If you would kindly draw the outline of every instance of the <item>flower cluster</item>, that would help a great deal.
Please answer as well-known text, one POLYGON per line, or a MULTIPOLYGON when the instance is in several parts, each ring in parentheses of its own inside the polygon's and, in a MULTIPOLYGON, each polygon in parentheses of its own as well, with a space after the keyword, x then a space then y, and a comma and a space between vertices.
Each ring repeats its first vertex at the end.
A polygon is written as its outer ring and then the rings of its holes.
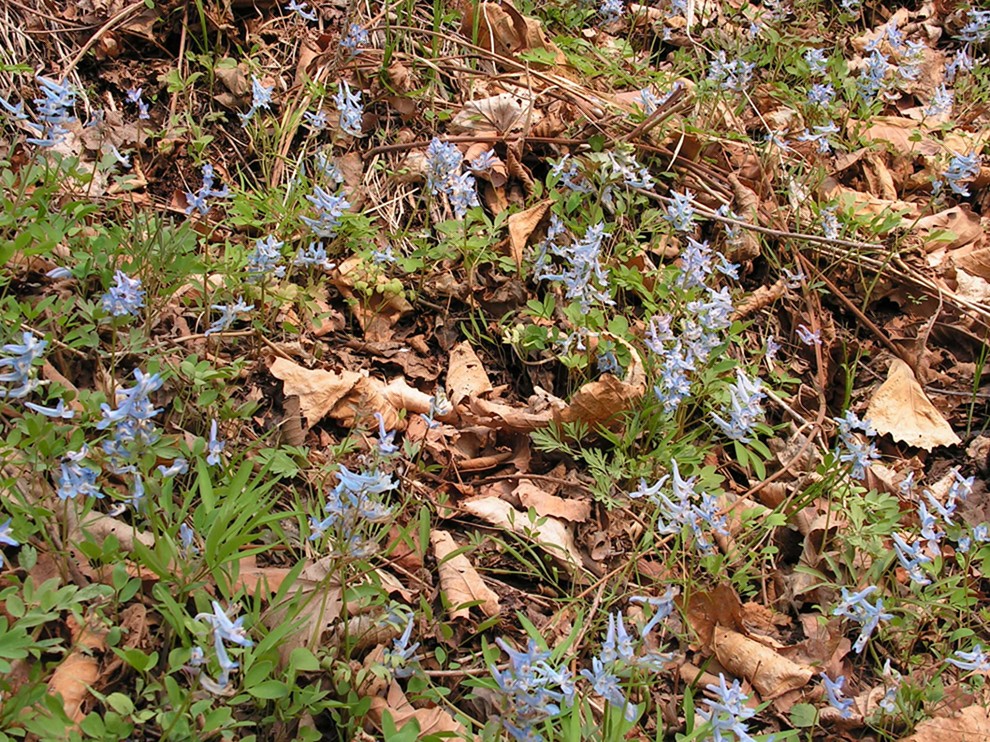
POLYGON ((230 196, 230 192, 226 184, 220 189, 214 189, 215 176, 213 166, 207 163, 202 166, 202 184, 196 194, 188 191, 184 193, 187 205, 185 212, 188 215, 197 210, 204 217, 208 212, 210 207, 207 202, 207 198, 225 198, 230 196))
POLYGON ((547 239, 542 243, 534 276, 537 280, 560 281, 566 289, 565 295, 567 299, 577 301, 584 312, 589 311, 594 303, 615 304, 608 292, 608 278, 601 263, 602 240, 610 236, 603 222, 588 227, 583 238, 572 241, 568 244, 559 244, 556 238, 564 233, 563 225, 555 214, 547 239), (563 264, 558 271, 553 270, 549 259, 551 255, 563 259, 563 264))
MULTIPOLYGON (((980 154, 975 151, 968 154, 954 153, 946 169, 942 174, 942 179, 947 182, 953 193, 965 197, 970 195, 967 185, 963 181, 971 180, 980 173, 981 159, 980 154)), ((936 191, 940 190, 941 182, 937 180, 935 186, 936 191)))
POLYGON ((707 684, 706 688, 715 695, 715 699, 707 701, 708 709, 699 709, 698 714, 711 726, 712 734, 711 739, 715 742, 729 742, 733 740, 745 741, 754 739, 749 734, 746 722, 757 713, 745 704, 750 698, 742 692, 740 681, 736 678, 729 687, 723 674, 719 672, 719 684, 707 684), (733 736, 726 736, 729 732, 733 736))
POLYGON ((293 266, 321 268, 326 271, 331 271, 337 265, 330 261, 325 247, 322 242, 312 242, 305 248, 300 247, 298 252, 293 261, 293 266))
MULTIPOLYGON (((239 667, 239 663, 231 659, 227 651, 225 641, 240 647, 250 647, 254 644, 248 637, 243 624, 245 617, 241 616, 233 622, 217 601, 211 601, 213 612, 196 614, 196 620, 205 622, 211 626, 213 631, 213 644, 220 672, 215 682, 203 672, 200 673, 200 681, 204 688, 215 694, 221 694, 227 690, 231 671, 239 667)), ((200 666, 205 662, 205 654, 201 647, 195 647, 191 665, 200 666)))
POLYGON ((414 670, 410 665, 414 660, 416 652, 420 646, 420 642, 410 643, 416 617, 410 612, 405 619, 405 627, 400 637, 393 640, 392 646, 385 649, 382 663, 397 678, 408 677, 413 674, 414 670))
POLYGON ((624 11, 622 0, 603 0, 598 11, 600 15, 606 23, 612 23, 620 19, 624 11))
POLYGON ((269 277, 280 278, 284 277, 286 270, 285 266, 281 265, 281 249, 285 243, 276 239, 270 235, 266 238, 256 240, 254 249, 248 256, 247 269, 249 280, 256 281, 269 277))
POLYGON ((22 332, 22 342, 5 344, 1 349, 4 355, 0 357, 0 398, 20 399, 26 397, 39 387, 41 383, 37 376, 34 363, 42 358, 47 342, 39 339, 31 332, 22 332))
POLYGON ((333 238, 337 234, 343 214, 350 208, 350 204, 341 193, 333 194, 316 185, 313 194, 305 197, 315 208, 315 217, 301 217, 302 221, 319 237, 325 239, 333 238))
POLYGON ((427 188, 435 195, 446 195, 457 219, 464 219, 468 209, 478 205, 475 176, 467 172, 461 173, 463 162, 463 155, 455 145, 434 138, 427 147, 426 154, 427 173, 426 178, 427 188))
POLYGON ((885 613, 882 598, 877 598, 875 603, 871 603, 866 599, 879 589, 875 586, 869 586, 858 592, 851 593, 843 586, 842 591, 842 602, 833 610, 833 615, 845 617, 861 625, 861 632, 853 646, 854 651, 858 654, 862 652, 873 633, 881 621, 893 618, 893 614, 885 613))
POLYGON ((368 31, 359 25, 352 23, 349 28, 347 35, 341 40, 340 44, 341 48, 345 50, 350 58, 354 58, 360 54, 361 48, 369 45, 370 39, 368 31))
POLYGON ((540 649, 534 640, 530 638, 526 652, 516 651, 499 637, 495 642, 509 655, 509 666, 503 671, 492 665, 489 669, 499 689, 502 701, 499 719, 506 731, 516 740, 527 741, 543 739, 535 727, 544 721, 558 715, 561 703, 572 705, 575 691, 573 678, 567 667, 555 669, 548 663, 552 652, 540 649))
POLYGON ((142 120, 146 120, 150 118, 149 108, 142 96, 143 88, 137 88, 126 91, 126 100, 136 106, 137 106, 139 113, 138 118, 142 120))
POLYGON ((204 333, 207 338, 210 334, 221 333, 231 328, 239 315, 248 313, 254 309, 254 305, 247 305, 242 299, 238 299, 234 304, 220 305, 211 305, 211 308, 221 313, 220 316, 214 321, 204 333))
POLYGON ((102 418, 95 427, 101 430, 112 429, 111 436, 103 442, 103 447, 117 473, 135 471, 133 462, 138 449, 152 444, 159 438, 159 432, 152 419, 163 409, 154 407, 149 396, 163 387, 164 382, 159 374, 147 375, 135 368, 134 375, 136 382, 132 388, 117 388, 115 409, 106 403, 101 404, 102 418))
POLYGON ((751 441, 750 435, 763 415, 762 401, 767 396, 762 390, 762 381, 757 378, 751 380, 741 369, 737 369, 737 382, 729 388, 730 403, 721 416, 712 412, 713 420, 729 438, 745 444, 751 441), (724 418, 728 414, 728 421, 724 418))
POLYGON ((728 61, 725 51, 720 50, 716 54, 709 68, 708 80, 719 85, 723 90, 741 92, 748 88, 755 68, 755 64, 741 60, 728 61))
POLYGON ((341 130, 350 135, 356 137, 361 135, 362 129, 363 108, 360 99, 361 95, 360 91, 352 91, 347 81, 340 80, 338 90, 334 97, 334 101, 339 114, 339 125, 341 130))
POLYGON ((113 317, 136 316, 138 312, 144 305, 145 292, 142 288, 141 279, 128 277, 123 271, 117 270, 114 277, 115 283, 103 296, 102 303, 104 310, 113 317))
POLYGON ((27 138, 27 142, 45 148, 51 148, 63 142, 68 135, 67 124, 76 121, 73 111, 76 93, 67 83, 58 83, 50 79, 39 76, 38 81, 43 97, 34 99, 35 107, 40 123, 25 121, 29 127, 36 132, 37 136, 27 138))
POLYGON ((549 179, 561 183, 570 190, 581 193, 592 193, 593 189, 582 172, 578 162, 568 154, 554 164, 549 173, 549 179))
POLYGON ((709 538, 711 532, 728 537, 725 515, 721 513, 717 499, 709 493, 697 493, 696 488, 697 476, 686 480, 681 477, 676 460, 671 460, 671 474, 665 476, 649 487, 645 480, 641 480, 639 488, 628 494, 633 499, 645 497, 659 507, 657 532, 663 534, 680 534, 686 526, 693 534, 695 546, 703 553, 711 553, 715 549, 709 538), (664 489, 669 480, 670 484, 669 492, 664 489))
POLYGON ((328 514, 322 520, 310 515, 311 534, 309 539, 315 541, 330 532, 333 551, 337 555, 361 558, 371 554, 374 545, 364 538, 364 525, 385 522, 392 514, 392 509, 381 502, 378 496, 396 488, 397 484, 388 473, 376 470, 365 473, 355 473, 340 465, 338 473, 338 485, 330 492, 324 511, 328 514))
POLYGON ((84 445, 79 451, 67 453, 61 465, 57 491, 59 498, 63 500, 79 497, 91 497, 101 500, 104 496, 96 483, 99 471, 92 467, 83 464, 89 454, 88 446, 84 445))
POLYGON ((834 681, 823 671, 820 675, 827 699, 830 705, 839 711, 842 719, 849 719, 852 715, 853 700, 849 698, 844 698, 843 688, 845 681, 845 676, 840 676, 834 681))
POLYGON ((837 426, 837 442, 836 455, 839 462, 851 465, 850 472, 851 477, 858 480, 863 479, 872 462, 880 458, 876 444, 868 440, 876 435, 868 421, 860 420, 854 412, 849 410, 843 418, 833 418, 837 426), (864 442, 863 437, 856 434, 859 430, 868 441, 864 442))
POLYGON ((286 12, 294 13, 299 18, 305 21, 315 22, 319 19, 315 10, 308 10, 308 2, 299 2, 296 0, 290 0, 285 9, 286 12))
POLYGON ((958 668, 963 670, 985 674, 990 674, 990 661, 983 649, 981 644, 976 644, 971 652, 966 652, 961 650, 955 651, 955 657, 946 659, 946 662, 953 665, 958 668))
POLYGON ((272 101, 272 94, 274 89, 274 85, 265 87, 257 77, 252 76, 252 105, 246 113, 240 114, 242 122, 242 127, 246 127, 248 123, 260 109, 270 110, 270 105, 272 101))

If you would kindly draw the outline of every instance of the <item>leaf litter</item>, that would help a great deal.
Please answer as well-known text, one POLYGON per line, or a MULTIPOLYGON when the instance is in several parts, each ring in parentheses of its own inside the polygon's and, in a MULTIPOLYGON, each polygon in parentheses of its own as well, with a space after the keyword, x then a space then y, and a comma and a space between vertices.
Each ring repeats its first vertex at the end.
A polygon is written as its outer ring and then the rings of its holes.
MULTIPOLYGON (((982 603, 987 562, 985 343, 990 307, 984 219, 989 181, 983 68, 990 17, 963 2, 891 7, 813 3, 556 4, 551 8, 453 3, 443 23, 416 8, 367 14, 295 3, 246 10, 207 3, 195 14, 81 3, 61 18, 13 7, 0 20, 13 59, 51 77, 4 71, 4 191, 13 217, 3 228, 4 285, 13 301, 6 340, 4 477, 1 663, 33 656, 41 669, 0 684, 6 700, 42 680, 69 728, 93 735, 118 715, 126 726, 179 686, 217 711, 229 700, 242 724, 264 739, 400 734, 533 738, 568 728, 581 738, 670 737, 702 723, 715 739, 771 732, 783 738, 970 739, 986 735, 982 603), (53 243, 28 230, 18 200, 39 193, 53 211, 74 203, 92 260, 68 227, 53 243), (40 585, 109 589, 47 612, 31 645, 24 629, 32 589, 40 585), (113 274, 124 269, 149 291, 114 299, 132 321, 92 314, 113 274), (320 703, 285 723, 281 700, 306 689, 350 705, 343 715, 320 703), (30 446, 33 416, 61 417, 63 445, 30 446), (190 250, 167 259, 156 235, 183 223, 190 250), (36 334, 51 346, 39 374, 62 398, 40 394, 31 346, 36 334), (216 55, 174 54, 199 37, 220 39, 216 55), (145 243, 145 253, 105 252, 125 238, 145 243), (230 513, 216 495, 234 502, 247 491, 258 495, 230 513), (66 169, 49 183, 37 164, 66 169), (175 636, 155 643, 163 621, 175 636), (132 233, 105 231, 117 219, 132 233)), ((6 731, 39 733, 40 706, 23 721, 0 714, 6 731)))

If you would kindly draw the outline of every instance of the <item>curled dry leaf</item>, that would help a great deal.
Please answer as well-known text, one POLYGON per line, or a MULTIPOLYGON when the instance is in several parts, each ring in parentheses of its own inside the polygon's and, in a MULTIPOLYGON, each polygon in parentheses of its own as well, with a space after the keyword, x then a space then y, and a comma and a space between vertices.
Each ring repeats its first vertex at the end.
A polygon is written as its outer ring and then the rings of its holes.
POLYGON ((396 727, 400 729, 411 720, 415 719, 419 727, 419 738, 435 735, 442 735, 459 740, 472 739, 463 726, 447 712, 437 707, 416 708, 411 705, 397 682, 391 681, 385 696, 377 695, 371 698, 369 717, 376 726, 380 727, 385 710, 390 713, 396 727))
MULTIPOLYGON (((974 213, 969 204, 962 204, 921 218, 913 225, 913 231, 925 238, 935 232, 947 232, 952 234, 927 244, 926 248, 930 252, 940 248, 954 251, 962 249, 983 241, 984 235, 979 216, 974 213)), ((954 254, 952 256, 955 262, 965 268, 959 261, 964 253, 954 254)))
POLYGON ((541 516, 550 516, 578 523, 587 521, 591 513, 591 501, 558 497, 543 490, 527 479, 522 479, 513 492, 519 499, 522 505, 527 508, 532 508, 541 516))
POLYGON ((478 601, 482 601, 478 607, 487 617, 499 615, 500 609, 498 596, 485 583, 465 554, 455 552, 460 548, 448 532, 438 529, 431 531, 430 536, 437 562, 441 588, 446 595, 451 618, 470 618, 470 609, 464 604, 478 601))
POLYGON ((990 739, 990 710, 978 705, 970 705, 951 717, 930 719, 922 722, 916 727, 914 733, 907 737, 902 738, 901 742, 971 742, 990 739))
POLYGON ((453 131, 468 132, 481 135, 488 134, 498 134, 503 135, 532 126, 542 120, 542 114, 534 108, 532 99, 526 90, 520 94, 503 93, 490 97, 465 103, 463 107, 451 120, 450 125, 453 131))
POLYGON ((711 590, 694 592, 685 598, 678 596, 675 600, 685 611, 689 626, 695 631, 704 647, 711 647, 717 626, 742 628, 742 604, 737 594, 730 584, 724 583, 711 590))
POLYGON ((508 219, 509 242, 510 252, 518 270, 521 270, 524 256, 525 249, 533 233, 547 212, 551 204, 551 200, 545 200, 525 210, 510 215, 508 219))
POLYGON ((804 687, 815 672, 810 668, 796 663, 782 656, 775 650, 740 633, 717 625, 714 630, 713 647, 717 658, 722 665, 733 674, 747 679, 758 691, 765 701, 804 687))
POLYGON ((451 402, 456 406, 460 404, 466 397, 477 396, 492 391, 492 386, 483 364, 467 340, 454 346, 450 351, 447 378, 447 392, 451 402))
POLYGON ((461 506, 465 511, 485 521, 530 539, 550 554, 577 581, 583 581, 582 558, 577 548, 571 531, 563 522, 550 517, 541 517, 534 522, 530 520, 528 513, 519 511, 506 502, 496 497, 482 497, 463 502, 461 506))
POLYGON ((957 445, 961 442, 948 423, 927 397, 911 369, 904 361, 896 358, 891 361, 887 379, 875 393, 869 404, 866 416, 878 433, 891 435, 894 440, 929 451, 939 446, 957 445))
POLYGON ((83 705, 89 695, 89 687, 94 686, 99 676, 99 660, 91 653, 95 650, 104 650, 106 646, 102 636, 94 632, 88 626, 81 626, 71 619, 68 623, 73 640, 73 649, 55 669, 48 683, 48 693, 61 695, 65 713, 77 725, 86 715, 83 710, 83 705))

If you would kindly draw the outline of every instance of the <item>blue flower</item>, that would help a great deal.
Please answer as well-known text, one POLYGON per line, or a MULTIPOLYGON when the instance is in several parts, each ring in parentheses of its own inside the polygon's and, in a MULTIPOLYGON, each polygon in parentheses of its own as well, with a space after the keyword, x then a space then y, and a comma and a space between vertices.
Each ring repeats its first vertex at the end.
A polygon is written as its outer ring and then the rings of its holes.
POLYGON ((870 586, 856 593, 849 593, 848 589, 842 587, 842 602, 833 611, 833 615, 845 617, 861 625, 861 632, 853 646, 854 651, 858 654, 862 652, 873 633, 881 621, 892 619, 894 614, 885 613, 882 598, 877 598, 875 603, 871 603, 866 599, 878 590, 877 586, 870 586))
POLYGON ((626 720, 630 722, 635 721, 638 715, 638 706, 628 701, 623 692, 618 678, 609 668, 608 664, 598 657, 592 657, 592 670, 582 669, 579 673, 592 684, 593 691, 607 701, 611 706, 621 709, 626 720))
POLYGON ((891 66, 887 57, 878 49, 874 49, 868 60, 863 73, 858 80, 860 94, 867 103, 874 101, 879 93, 886 87, 886 73, 891 66))
POLYGON ((307 10, 308 2, 297 2, 297 0, 291 0, 285 7, 285 11, 294 13, 300 18, 306 21, 316 22, 318 18, 315 10, 307 10))
POLYGON ((931 116, 935 117, 950 114, 954 103, 954 92, 943 83, 938 86, 935 90, 931 101, 923 110, 924 116, 931 116))
POLYGON ((822 49, 807 49, 803 55, 804 61, 808 64, 810 73, 814 75, 823 75, 827 70, 828 58, 822 49))
POLYGON ((157 468, 163 479, 168 479, 187 473, 189 468, 187 460, 181 457, 175 459, 170 466, 159 465, 157 468))
MULTIPOLYGON (((14 539, 11 533, 12 529, 11 528, 12 519, 8 518, 4 523, 0 524, 0 543, 9 546, 16 547, 20 545, 18 541, 14 539)), ((1 550, 0 553, 0 569, 3 565, 3 555, 1 550)))
POLYGON ((242 122, 242 127, 246 127, 248 123, 260 109, 270 110, 270 105, 272 101, 272 94, 274 89, 274 85, 265 87, 258 78, 252 75, 252 105, 246 113, 240 114, 242 122))
POLYGON ((750 380, 741 369, 736 369, 737 382, 729 388, 730 402, 728 409, 723 408, 723 415, 728 411, 729 419, 725 420, 722 416, 712 413, 714 421, 730 439, 748 443, 752 440, 750 436, 756 425, 763 415, 762 400, 767 396, 762 390, 762 384, 759 378, 750 380))
POLYGON ((960 196, 968 197, 970 193, 967 186, 962 181, 972 179, 980 173, 981 161, 980 155, 976 150, 967 155, 954 153, 946 170, 942 173, 942 177, 948 182, 951 190, 960 196))
POLYGON ((76 93, 67 83, 58 83, 50 79, 39 76, 38 81, 43 97, 34 99, 35 107, 42 125, 32 123, 28 125, 38 132, 38 136, 26 138, 27 142, 41 147, 50 148, 64 141, 68 134, 66 124, 76 121, 73 111, 76 93))
POLYGON ((411 612, 408 616, 404 630, 401 636, 393 641, 392 648, 386 648, 384 652, 383 664, 392 672, 395 677, 409 677, 414 673, 414 669, 408 665, 414 660, 416 651, 420 646, 419 642, 409 644, 414 626, 414 616, 411 612))
POLYGON ((567 299, 577 300, 583 311, 588 312, 594 303, 615 304, 608 292, 608 278, 600 261, 603 240, 612 234, 606 231, 603 221, 586 229, 585 236, 569 245, 559 245, 554 242, 545 244, 548 252, 563 259, 566 263, 559 272, 550 272, 549 266, 536 272, 536 279, 562 282, 566 289, 565 295, 567 299))
POLYGON ((717 698, 707 701, 708 707, 707 711, 699 708, 698 715, 710 724, 716 742, 732 739, 722 736, 730 731, 739 742, 755 742, 749 734, 746 722, 755 715, 756 711, 745 704, 750 698, 743 693, 738 679, 734 680, 731 686, 727 686, 724 674, 719 673, 719 683, 706 685, 706 689, 714 694, 717 698))
POLYGON ((955 37, 968 43, 978 45, 990 39, 990 10, 981 10, 971 9, 968 11, 967 22, 955 37))
POLYGON ((813 331, 804 324, 799 324, 796 328, 796 333, 801 342, 809 346, 820 346, 822 342, 820 330, 813 331))
POLYGON ((850 718, 852 714, 851 710, 853 705, 853 700, 843 696, 843 687, 845 680, 845 676, 839 676, 834 682, 826 673, 822 672, 820 674, 829 704, 834 708, 839 710, 841 718, 846 719, 850 718))
POLYGON ((225 447, 226 443, 217 439, 218 430, 218 424, 215 418, 211 422, 209 437, 207 443, 207 448, 208 454, 206 458, 207 465, 214 466, 221 462, 221 455, 225 447))
POLYGON ((127 101, 137 106, 139 113, 138 118, 144 120, 149 119, 150 116, 148 104, 143 100, 142 96, 143 88, 131 89, 126 91, 126 97, 127 101))
POLYGON ((945 661, 963 670, 987 674, 990 673, 990 660, 985 653, 981 644, 976 644, 971 652, 966 652, 961 650, 955 651, 955 658, 947 658, 945 661))
POLYGON ((75 414, 73 410, 66 407, 64 400, 59 399, 55 407, 48 407, 30 402, 25 402, 24 406, 33 411, 39 413, 48 417, 66 419, 72 419, 75 414))
POLYGON ((693 229, 693 219, 696 212, 693 206, 694 202, 693 194, 688 190, 683 193, 671 192, 670 200, 667 204, 665 217, 673 226, 676 231, 689 231, 693 229))
POLYGON ((394 443, 394 439, 396 431, 386 432, 384 418, 381 413, 376 411, 374 415, 377 420, 379 433, 378 450, 384 456, 389 456, 399 452, 399 447, 394 443))
POLYGON ((463 219, 468 209, 478 205, 475 178, 469 173, 460 173, 463 162, 463 156, 456 146, 434 138, 427 147, 426 156, 427 165, 426 182, 427 186, 434 195, 446 195, 458 219, 463 219))
POLYGON ((245 616, 240 616, 236 621, 232 621, 217 601, 211 601, 213 613, 201 613, 196 616, 196 620, 202 620, 211 625, 215 638, 219 641, 226 641, 241 647, 252 647, 253 643, 247 635, 246 630, 243 625, 245 616))
POLYGON ((82 464, 89 452, 85 444, 79 451, 67 453, 61 465, 57 491, 59 498, 63 500, 79 497, 92 497, 96 499, 103 499, 104 495, 95 483, 99 473, 97 470, 82 464))
POLYGON ((544 721, 560 714, 560 703, 571 703, 574 695, 574 685, 572 676, 566 668, 555 669, 548 663, 551 653, 545 650, 540 650, 534 640, 530 639, 525 653, 515 650, 499 637, 496 642, 509 656, 509 666, 504 670, 499 670, 493 664, 489 669, 499 689, 502 703, 499 717, 502 725, 514 739, 529 741, 541 738, 535 727, 544 721))
POLYGON ((313 195, 305 197, 315 208, 316 213, 315 218, 301 217, 302 221, 319 237, 329 239, 335 236, 340 225, 342 216, 350 207, 350 203, 341 194, 332 194, 316 185, 313 195))
POLYGON ((633 663, 635 659, 635 650, 632 637, 628 633, 624 623, 622 612, 618 610, 614 613, 609 614, 607 634, 599 655, 604 663, 610 663, 620 660, 629 664, 633 663))
POLYGON ((630 601, 636 603, 645 603, 650 605, 653 609, 653 615, 650 619, 643 627, 640 633, 641 639, 645 641, 659 623, 672 614, 674 607, 674 599, 679 592, 677 588, 673 587, 668 587, 663 596, 658 597, 646 596, 631 596, 630 601))
POLYGON ((322 242, 311 242, 307 248, 300 248, 297 255, 293 261, 293 265, 305 267, 317 267, 327 271, 333 270, 337 265, 330 261, 325 247, 322 242))
POLYGON ((184 522, 180 526, 178 534, 180 545, 186 556, 192 556, 198 553, 198 549, 194 543, 195 533, 193 529, 184 522))
POLYGON ((213 188, 215 179, 213 166, 207 163, 202 166, 202 184, 196 194, 188 191, 184 193, 187 205, 185 212, 189 216, 193 211, 197 211, 204 216, 208 213, 210 207, 207 202, 207 198, 225 198, 231 195, 226 185, 218 190, 213 188))
POLYGON ((921 569, 922 564, 931 562, 931 558, 924 554, 917 543, 909 544, 899 535, 895 533, 892 536, 898 561, 908 574, 912 581, 922 586, 932 584, 930 580, 921 569))
POLYGON ((14 119, 16 121, 27 121, 28 117, 25 111, 23 102, 19 102, 15 105, 10 103, 7 99, 0 95, 0 107, 7 111, 14 119))
POLYGON ((341 47, 347 52, 349 57, 353 58, 359 55, 362 47, 368 46, 370 42, 368 31, 357 24, 352 23, 349 28, 347 34, 340 42, 341 47))
POLYGON ((622 15, 624 11, 622 0, 603 0, 599 9, 599 15, 608 23, 616 22, 622 15))
POLYGON ((13 343, 6 344, 0 349, 6 355, 0 358, 0 369, 4 369, 0 376, 0 383, 6 386, 0 388, 0 398, 20 399, 27 396, 41 385, 33 364, 42 357, 48 342, 36 338, 32 332, 23 332, 21 344, 13 343))
POLYGON ((267 238, 256 240, 254 249, 248 257, 247 270, 250 281, 264 278, 270 275, 281 279, 285 274, 285 266, 280 265, 281 257, 281 249, 284 243, 275 239, 271 234, 267 238))
POLYGON ((338 91, 334 97, 334 101, 340 117, 339 121, 340 129, 346 133, 356 137, 362 135, 362 124, 363 110, 360 99, 361 95, 360 91, 353 92, 346 81, 341 80, 338 85, 338 91))
POLYGON ((102 304, 105 311, 113 317, 135 316, 144 305, 145 292, 142 288, 141 279, 128 277, 122 270, 116 270, 114 278, 115 283, 102 298, 102 304))
POLYGON ((242 299, 238 299, 235 304, 221 305, 211 305, 211 308, 220 312, 221 316, 204 332, 204 336, 207 337, 212 334, 223 332, 230 329, 240 314, 244 314, 253 310, 255 305, 247 305, 242 299))
POLYGON ((723 90, 741 92, 749 86, 756 64, 740 60, 728 61, 725 51, 720 50, 716 54, 710 65, 708 80, 720 85, 723 90))

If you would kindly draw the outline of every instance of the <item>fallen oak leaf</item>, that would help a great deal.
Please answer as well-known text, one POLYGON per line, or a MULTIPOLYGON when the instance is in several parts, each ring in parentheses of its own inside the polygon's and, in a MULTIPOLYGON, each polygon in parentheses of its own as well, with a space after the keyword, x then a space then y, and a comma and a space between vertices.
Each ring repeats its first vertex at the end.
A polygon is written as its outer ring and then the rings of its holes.
POLYGON ((497 616, 500 612, 498 595, 489 588, 465 555, 459 552, 460 548, 449 533, 439 529, 431 531, 430 537, 438 565, 440 585, 447 597, 450 615, 453 619, 470 617, 470 609, 465 604, 481 601, 479 608, 487 617, 497 616))
POLYGON ((805 686, 814 674, 812 669, 794 662, 781 655, 775 650, 740 633, 717 625, 714 629, 713 646, 717 658, 724 667, 735 675, 747 679, 757 690, 764 700, 769 700, 805 686))
POLYGON ((537 486, 530 480, 523 478, 513 492, 525 508, 533 508, 540 516, 550 516, 578 523, 587 521, 591 513, 591 501, 565 498, 550 494, 537 486))
POLYGON ((961 441, 941 414, 928 399, 910 367, 898 358, 893 358, 885 381, 874 394, 867 409, 866 417, 878 434, 889 434, 895 440, 929 451, 939 446, 958 445, 961 441))

